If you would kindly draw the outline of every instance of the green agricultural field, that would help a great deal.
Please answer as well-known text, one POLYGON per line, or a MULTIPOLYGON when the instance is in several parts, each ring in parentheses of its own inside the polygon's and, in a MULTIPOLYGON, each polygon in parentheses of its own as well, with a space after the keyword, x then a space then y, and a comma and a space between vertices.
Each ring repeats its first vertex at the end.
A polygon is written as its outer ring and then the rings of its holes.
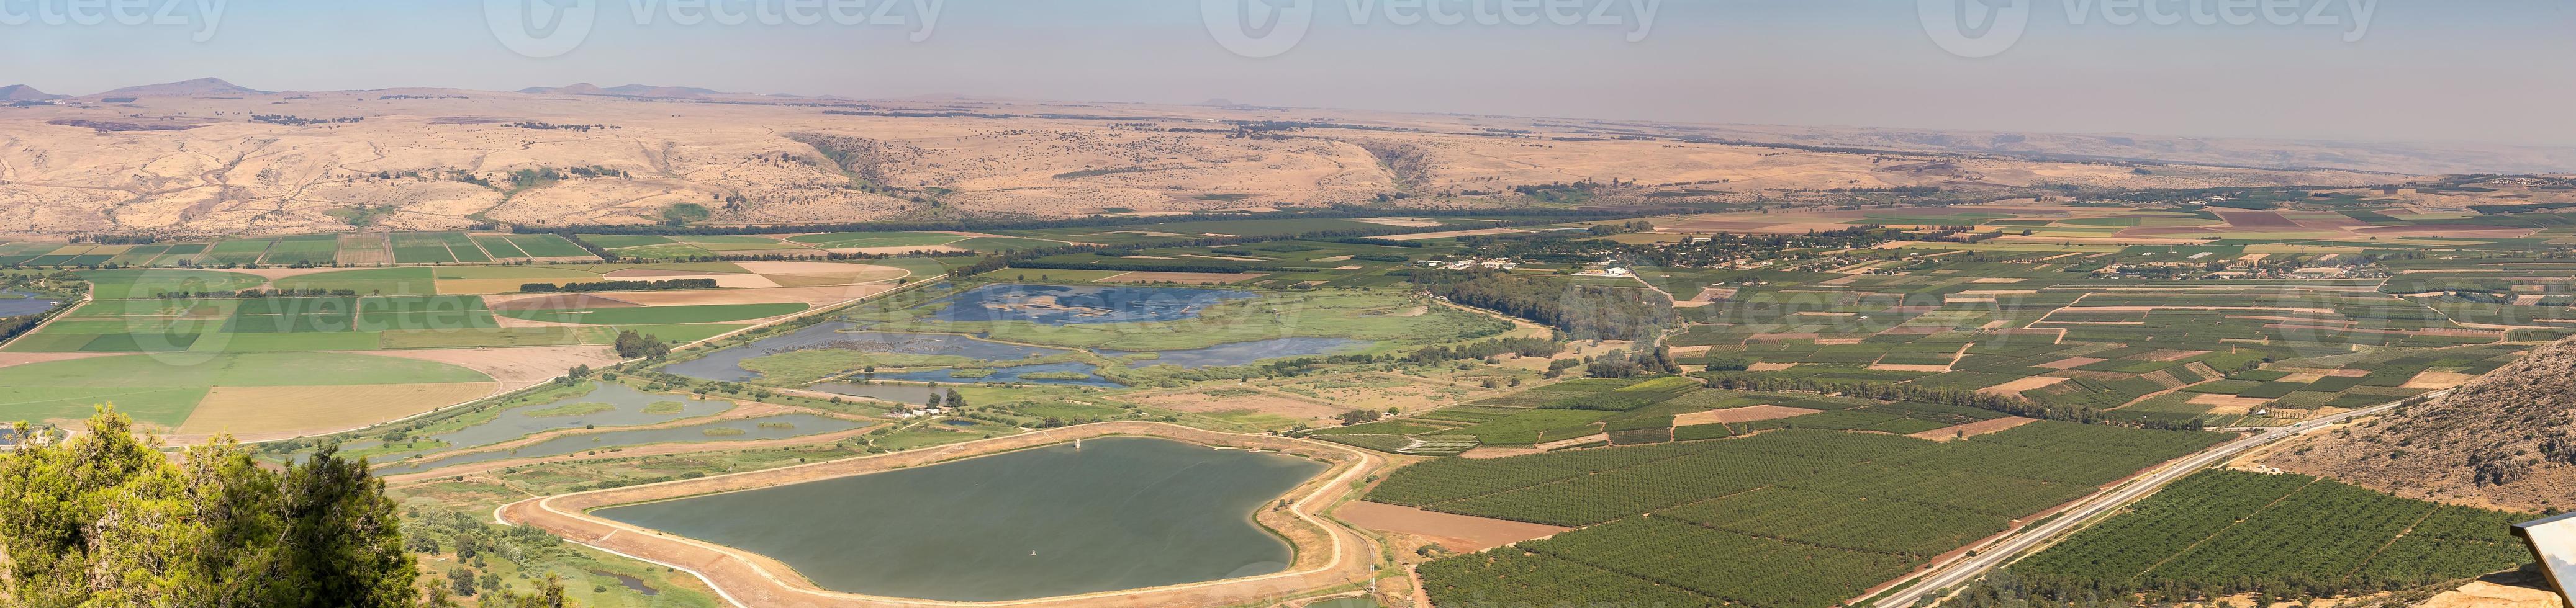
POLYGON ((715 252, 691 244, 671 243, 665 244, 615 249, 611 252, 622 258, 645 260, 670 260, 714 256, 715 252))
POLYGON ((259 261, 262 265, 281 266, 303 265, 310 266, 322 266, 331 264, 337 261, 339 235, 326 234, 279 238, 259 261))
POLYGON ((778 239, 764 236, 752 235, 678 235, 667 238, 680 242, 698 244, 770 245, 774 246, 780 243, 778 239))
POLYGON ((468 369, 442 363, 362 355, 327 353, 245 353, 177 356, 133 355, 37 363, 0 368, 0 386, 10 386, 9 397, 0 397, 0 419, 19 420, 77 419, 87 416, 94 404, 110 402, 142 421, 174 427, 182 422, 211 386, 235 387, 488 382, 491 378, 468 369))
POLYGON ((276 241, 269 239, 237 240, 217 242, 204 254, 208 262, 218 264, 247 265, 259 262, 261 258, 276 241))
POLYGON ((641 236, 582 234, 575 237, 601 247, 612 249, 667 244, 676 242, 667 237, 645 235, 641 236))
POLYGON ((1814 430, 1776 431, 1741 438, 1563 452, 1489 460, 1441 459, 1400 468, 1366 496, 1367 500, 1473 515, 1584 528, 1509 550, 1450 557, 1420 567, 1434 604, 1468 601, 1521 602, 1553 597, 1508 576, 1524 550, 1563 564, 1591 567, 1622 589, 1664 588, 1698 597, 1691 603, 1819 608, 1836 605, 1966 543, 2002 530, 2009 521, 2076 498, 2149 465, 2216 444, 2223 434, 2127 429, 2044 422, 1959 442, 1939 443, 1895 436, 1814 430))
POLYGON ((1063 243, 1030 239, 1018 238, 978 237, 955 242, 951 246, 978 252, 989 253, 1005 252, 1052 247, 1063 247, 1063 243))
POLYGON ((386 268, 339 271, 300 275, 275 281, 274 287, 278 289, 305 290, 349 290, 364 295, 427 295, 437 293, 435 279, 437 270, 429 268, 386 268))
POLYGON ((126 266, 150 266, 152 261, 168 251, 173 246, 169 245, 143 245, 133 247, 111 259, 110 263, 126 266))
POLYGON ((963 240, 969 237, 950 234, 914 232, 857 232, 804 235, 787 238, 788 241, 829 249, 889 247, 923 247, 943 245, 963 240))
POLYGON ((530 257, 509 239, 504 236, 475 236, 470 239, 496 258, 525 258, 530 257))
POLYGON ((1476 436, 1480 442, 1490 445, 1524 445, 1578 438, 1601 433, 1600 421, 1611 416, 1615 412, 1567 410, 1535 410, 1516 414, 1474 426, 1445 433, 1476 436))
POLYGON ((589 258, 593 257, 588 251, 558 235, 550 234, 534 234, 532 235, 511 235, 507 237, 510 242, 530 257, 539 258, 589 258))
POLYGON ((2128 510, 2012 567, 2027 594, 2059 598, 2102 594, 2197 592, 2216 596, 2270 588, 2323 595, 2388 591, 2469 578, 2514 567, 2529 560, 2529 552, 2507 531, 2510 524, 2536 516, 2402 499, 2342 483, 2300 475, 2268 475, 2232 470, 2211 470, 2187 477, 2128 510))
POLYGON ((84 271, 79 275, 93 284, 93 298, 101 300, 139 298, 152 298, 164 293, 230 292, 254 288, 266 283, 267 279, 252 275, 226 272, 181 270, 110 270, 106 271, 84 271))
POLYGON ((393 255, 396 263, 439 263, 456 262, 457 258, 444 241, 430 234, 414 233, 397 233, 392 236, 393 255))
POLYGON ((441 280, 524 279, 532 279, 528 282, 543 282, 535 279, 563 281, 602 281, 609 280, 595 272, 573 268, 549 266, 445 266, 428 270, 433 278, 441 280))

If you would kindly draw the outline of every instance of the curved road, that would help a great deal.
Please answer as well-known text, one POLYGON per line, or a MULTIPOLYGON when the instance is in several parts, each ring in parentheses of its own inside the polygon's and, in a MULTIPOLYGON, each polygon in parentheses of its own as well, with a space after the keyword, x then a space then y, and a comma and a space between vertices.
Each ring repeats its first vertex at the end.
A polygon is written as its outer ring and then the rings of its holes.
MULTIPOLYGON (((1912 606, 1921 599, 1967 582, 2025 552, 2041 546, 2057 536, 2080 527, 2096 517, 2149 496, 2170 483, 2206 467, 2219 463, 2253 448, 2396 407, 2401 401, 2309 420, 2294 425, 2269 429, 2259 434, 2222 445, 2161 468, 2075 506, 2048 521, 1976 549, 1976 555, 1962 557, 1916 578, 1911 585, 1873 604, 1879 608, 1902 608, 1912 606)), ((2439 398, 2451 392, 2447 389, 2420 396, 2426 400, 2439 398)))

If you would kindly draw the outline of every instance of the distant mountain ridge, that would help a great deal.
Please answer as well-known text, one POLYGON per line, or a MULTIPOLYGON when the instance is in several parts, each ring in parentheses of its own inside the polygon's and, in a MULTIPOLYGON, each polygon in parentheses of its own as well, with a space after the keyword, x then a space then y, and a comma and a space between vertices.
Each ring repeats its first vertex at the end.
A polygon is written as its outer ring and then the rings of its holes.
POLYGON ((532 87, 516 91, 520 93, 544 94, 606 95, 617 96, 662 98, 687 98, 730 94, 722 91, 695 87, 671 87, 633 84, 604 88, 588 83, 578 83, 562 87, 532 87))
MULTIPOLYGON (((2485 174, 2576 174, 2576 146, 2471 143, 2335 141, 1857 127, 1715 124, 1633 120, 1526 118, 1539 129, 1554 129, 1585 137, 1666 137, 1709 143, 1805 147, 1821 151, 1968 154, 2038 162, 2179 164, 2270 170, 2343 170, 2384 174, 2392 181, 2407 175, 2485 174)), ((560 87, 530 87, 518 93, 570 95, 639 100, 759 102, 798 99, 880 103, 1011 104, 1072 108, 1102 107, 1101 102, 1068 102, 943 93, 881 98, 723 92, 708 88, 633 84, 611 87, 581 83, 560 87)), ((77 99, 124 98, 250 97, 269 93, 213 78, 125 88, 77 99)), ((1219 97, 1190 107, 1256 115, 1243 118, 1278 120, 1280 113, 1342 112, 1338 110, 1245 105, 1219 97)), ((427 87, 387 89, 429 95, 467 95, 484 91, 427 87)), ((1358 111, 1397 117, 1379 122, 1407 123, 1404 112, 1358 111)), ((44 99, 0 99, 0 103, 39 105, 44 99)), ((1112 104, 1149 109, 1153 104, 1112 104)), ((19 94, 30 96, 47 95, 30 89, 19 94)))
POLYGON ((23 101, 42 101, 65 98, 65 96, 46 93, 26 85, 0 86, 0 101, 18 102, 23 101))
POLYGON ((184 81, 122 88, 100 93, 90 97, 141 97, 164 96, 186 97, 209 96, 239 96, 268 94, 273 92, 242 87, 218 78, 201 78, 184 81))

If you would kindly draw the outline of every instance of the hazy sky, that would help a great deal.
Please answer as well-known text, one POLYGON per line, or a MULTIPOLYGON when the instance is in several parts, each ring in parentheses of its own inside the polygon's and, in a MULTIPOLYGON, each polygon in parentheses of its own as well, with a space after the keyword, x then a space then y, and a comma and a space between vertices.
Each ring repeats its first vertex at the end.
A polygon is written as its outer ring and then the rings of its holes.
POLYGON ((0 84, 21 83, 64 95, 212 75, 270 91, 436 86, 504 90, 578 82, 699 86, 734 91, 889 97, 941 93, 1052 99, 1192 103, 1218 97, 1251 104, 1711 122, 2381 140, 2449 140, 2576 146, 2576 0, 2146 0, 2142 10, 2115 0, 1925 0, 1937 8, 2021 5, 2030 24, 2016 45, 1993 57, 1961 58, 1935 43, 1917 0, 1311 0, 1312 28, 1286 53, 1256 60, 1228 51, 1202 17, 1206 11, 1240 2, 1294 5, 1288 0, 712 0, 750 18, 742 25, 675 23, 696 10, 689 0, 596 0, 595 26, 579 45, 555 58, 528 58, 500 41, 483 0, 119 0, 189 22, 176 25, 46 24, 89 0, 0 0, 0 84), (906 16, 908 24, 760 24, 758 14, 808 13, 827 5, 864 4, 863 13, 906 16), (1620 25, 1481 25, 1475 15, 1530 14, 1551 4, 1623 18, 1620 25), (1390 24, 1425 1, 1465 23, 1390 24), (2303 22, 2313 13, 2341 23, 2274 25, 2259 13, 2263 4, 2303 22), (922 6, 936 2, 936 27, 920 33, 922 6), (1655 9, 1651 31, 1636 27, 1639 5, 1655 9), (2369 28, 2358 32, 2355 7, 2369 8, 2369 28), (2133 10, 2141 17, 2127 26, 2107 22, 2133 10), (2174 25, 2154 25, 2148 11, 2174 16, 2174 25), (195 16, 221 3, 219 23, 195 16))

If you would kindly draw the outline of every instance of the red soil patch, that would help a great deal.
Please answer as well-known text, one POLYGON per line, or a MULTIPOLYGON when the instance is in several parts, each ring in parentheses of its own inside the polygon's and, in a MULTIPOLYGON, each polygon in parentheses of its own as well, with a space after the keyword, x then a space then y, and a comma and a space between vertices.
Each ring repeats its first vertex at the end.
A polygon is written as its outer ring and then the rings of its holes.
POLYGON ((2221 217, 2227 220, 2229 224, 2241 228, 2301 228, 2299 224, 2275 212, 2267 211, 2252 211, 2248 212, 2217 212, 2221 217))
POLYGON ((1570 530, 1561 527, 1443 513, 1379 503, 1361 501, 1346 504, 1333 513, 1337 518, 1356 526, 1375 530, 1420 536, 1431 540, 1452 551, 1470 553, 1513 543, 1546 537, 1570 530))

